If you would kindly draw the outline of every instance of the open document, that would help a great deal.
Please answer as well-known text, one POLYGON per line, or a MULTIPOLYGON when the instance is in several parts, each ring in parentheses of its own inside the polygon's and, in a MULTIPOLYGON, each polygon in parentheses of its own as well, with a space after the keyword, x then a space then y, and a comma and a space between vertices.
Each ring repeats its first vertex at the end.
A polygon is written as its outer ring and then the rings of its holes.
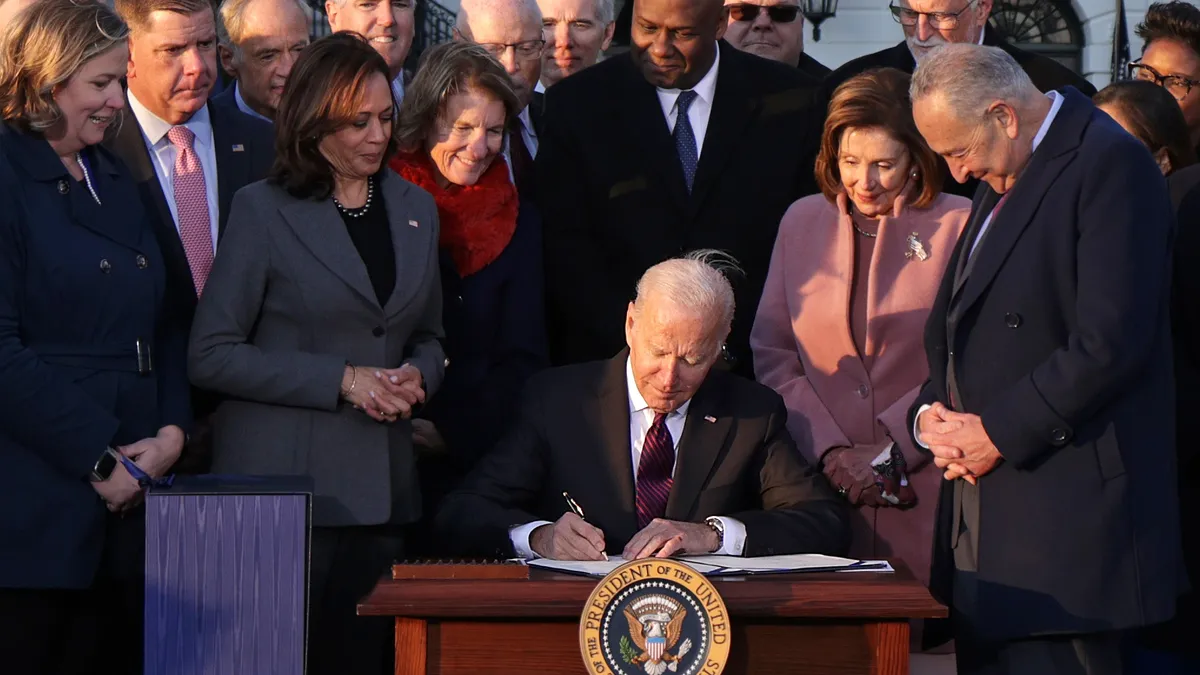
MULTIPOLYGON (((787 555, 748 557, 710 555, 700 556, 683 556, 675 558, 707 576, 785 573, 861 571, 890 572, 894 571, 886 561, 865 561, 815 554, 787 555)), ((606 561, 564 561, 537 559, 525 562, 528 566, 561 572, 596 577, 604 577, 628 561, 618 555, 606 561)))

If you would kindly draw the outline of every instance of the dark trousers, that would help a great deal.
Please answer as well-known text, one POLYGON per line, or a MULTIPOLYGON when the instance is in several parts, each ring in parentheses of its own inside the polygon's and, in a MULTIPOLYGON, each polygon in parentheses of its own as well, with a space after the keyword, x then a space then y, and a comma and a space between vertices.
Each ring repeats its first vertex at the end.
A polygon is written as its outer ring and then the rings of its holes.
POLYGON ((958 675, 1127 675, 1123 650, 1124 643, 1120 632, 1085 635, 1033 638, 995 644, 984 644, 960 637, 956 638, 956 658, 958 675))
POLYGON ((356 614, 358 604, 383 576, 390 575, 390 567, 403 553, 403 539, 399 528, 391 526, 316 528, 312 529, 310 584, 310 624, 308 637, 309 675, 384 675, 394 670, 393 621, 386 617, 361 617, 356 614))

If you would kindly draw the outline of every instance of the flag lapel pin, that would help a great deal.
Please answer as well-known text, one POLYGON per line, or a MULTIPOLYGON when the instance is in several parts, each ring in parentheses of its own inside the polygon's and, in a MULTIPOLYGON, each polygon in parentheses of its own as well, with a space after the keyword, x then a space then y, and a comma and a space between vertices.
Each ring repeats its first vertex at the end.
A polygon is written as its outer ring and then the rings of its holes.
POLYGON ((419 227, 419 225, 418 221, 414 220, 409 220, 408 223, 410 227, 417 228, 419 227))
POLYGON ((232 151, 235 152, 244 152, 244 145, 242 144, 233 144, 232 147, 232 151))
POLYGON ((710 423, 715 423, 717 419, 713 416, 709 415, 710 416, 705 416, 704 420, 710 423))

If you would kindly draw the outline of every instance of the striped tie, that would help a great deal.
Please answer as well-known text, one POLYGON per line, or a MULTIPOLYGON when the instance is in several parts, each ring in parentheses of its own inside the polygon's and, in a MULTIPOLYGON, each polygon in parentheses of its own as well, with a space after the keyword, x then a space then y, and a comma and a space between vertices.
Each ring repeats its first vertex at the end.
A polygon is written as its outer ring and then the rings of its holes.
POLYGON ((639 462, 636 486, 636 502, 639 530, 646 527, 654 518, 663 518, 673 481, 672 476, 675 457, 673 440, 665 422, 666 415, 658 412, 645 438, 639 462))

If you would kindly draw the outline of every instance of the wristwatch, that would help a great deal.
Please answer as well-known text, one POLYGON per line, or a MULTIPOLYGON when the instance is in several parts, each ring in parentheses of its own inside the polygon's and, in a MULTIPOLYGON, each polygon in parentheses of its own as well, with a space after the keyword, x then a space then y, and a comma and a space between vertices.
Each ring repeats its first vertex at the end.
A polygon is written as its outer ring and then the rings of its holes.
POLYGON ((717 550, 724 546, 725 530, 724 523, 718 517, 710 516, 703 521, 718 535, 718 545, 717 550))
POLYGON ((108 447, 95 464, 90 475, 90 479, 94 482, 102 482, 108 480, 115 468, 119 460, 119 455, 112 447, 108 447))

